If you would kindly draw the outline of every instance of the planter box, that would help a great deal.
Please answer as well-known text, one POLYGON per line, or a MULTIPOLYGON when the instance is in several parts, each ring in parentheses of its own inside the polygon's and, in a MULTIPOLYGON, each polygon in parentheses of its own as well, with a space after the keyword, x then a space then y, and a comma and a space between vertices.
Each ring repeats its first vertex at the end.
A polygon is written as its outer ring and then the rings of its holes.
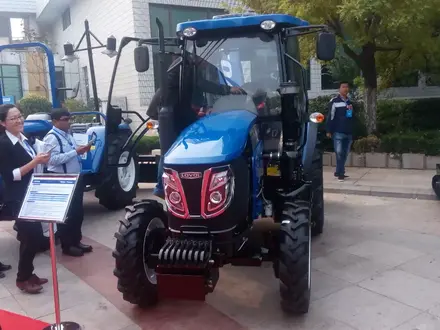
POLYGON ((422 154, 403 153, 405 154, 402 154, 402 168, 405 169, 424 169, 425 161, 425 156, 422 154))
MULTIPOLYGON (((351 167, 352 165, 352 157, 351 152, 350 152, 347 157, 347 159, 345 165, 347 167, 351 167)), ((331 155, 331 164, 332 166, 336 166, 336 155, 337 154, 333 153, 331 155)))
POLYGON ((440 164, 440 156, 426 156, 426 162, 425 167, 426 169, 435 170, 436 168, 436 164, 440 164))
POLYGON ((355 167, 365 167, 366 165, 366 159, 365 154, 352 153, 352 166, 355 167))
POLYGON ((394 157, 390 154, 387 154, 387 166, 388 168, 392 168, 401 169, 402 167, 402 163, 401 156, 399 155, 396 156, 398 157, 394 157))
POLYGON ((366 167, 377 168, 386 168, 387 166, 387 154, 383 153, 366 153, 365 156, 365 160, 366 167))
POLYGON ((324 152, 323 157, 323 166, 331 166, 332 164, 332 153, 324 152))

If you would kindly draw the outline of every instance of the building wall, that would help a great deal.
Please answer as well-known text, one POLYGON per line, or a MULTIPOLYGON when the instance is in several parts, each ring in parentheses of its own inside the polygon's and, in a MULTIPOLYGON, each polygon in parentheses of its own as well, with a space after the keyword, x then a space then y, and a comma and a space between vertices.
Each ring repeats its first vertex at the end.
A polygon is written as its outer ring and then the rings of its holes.
MULTIPOLYGON (((71 2, 70 11, 71 25, 63 31, 61 12, 59 17, 49 30, 51 37, 51 46, 55 52, 56 65, 65 67, 66 87, 74 87, 75 83, 80 79, 81 85, 79 97, 85 100, 87 96, 85 82, 86 78, 82 68, 87 67, 89 85, 88 88, 90 97, 93 97, 91 84, 90 67, 86 51, 77 52, 79 59, 71 63, 60 61, 64 55, 63 46, 64 42, 70 42, 77 46, 84 32, 84 20, 88 19, 92 33, 105 45, 108 36, 114 35, 119 43, 124 36, 134 36, 134 30, 132 0, 105 0, 105 7, 102 0, 77 0, 71 2)), ((115 86, 114 97, 125 97, 129 100, 127 105, 131 109, 139 109, 139 91, 136 73, 134 69, 132 49, 126 48, 119 64, 118 78, 115 86)), ((102 54, 103 49, 95 49, 93 53, 98 96, 102 101, 106 102, 113 67, 115 59, 102 54)), ((86 48, 86 39, 81 42, 80 48, 86 48)), ((92 37, 92 46, 99 45, 92 37)))
POLYGON ((30 13, 35 14, 36 12, 36 1, 34 0, 0 0, 0 12, 17 13, 30 13))

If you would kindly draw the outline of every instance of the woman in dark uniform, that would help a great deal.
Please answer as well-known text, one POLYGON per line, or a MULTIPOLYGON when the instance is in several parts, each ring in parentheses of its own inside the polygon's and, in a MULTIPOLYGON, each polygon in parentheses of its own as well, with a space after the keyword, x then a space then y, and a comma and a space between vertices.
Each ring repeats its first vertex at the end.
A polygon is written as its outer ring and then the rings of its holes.
MULTIPOLYGON (((12 220, 16 219, 23 200, 31 177, 34 170, 37 165, 47 163, 51 154, 37 154, 24 135, 22 134, 24 121, 20 110, 14 105, 7 104, 5 105, 0 105, 0 123, 3 131, 0 135, 0 174, 3 180, 5 190, 4 199, 4 206, 2 210, 2 217, 6 217, 12 220)), ((33 294, 38 293, 42 290, 42 284, 48 283, 47 279, 40 278, 34 274, 33 260, 40 247, 44 238, 41 223, 33 222, 16 221, 17 237, 20 242, 20 249, 18 269, 16 284, 18 288, 25 292, 33 294)))

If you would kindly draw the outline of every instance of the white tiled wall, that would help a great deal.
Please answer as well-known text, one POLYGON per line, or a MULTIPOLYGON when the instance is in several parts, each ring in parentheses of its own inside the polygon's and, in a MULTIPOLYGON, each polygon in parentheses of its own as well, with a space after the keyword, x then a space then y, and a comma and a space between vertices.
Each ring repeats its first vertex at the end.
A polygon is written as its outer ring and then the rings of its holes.
POLYGON ((17 13, 31 13, 35 14, 36 12, 36 0, 0 0, 0 12, 17 13))

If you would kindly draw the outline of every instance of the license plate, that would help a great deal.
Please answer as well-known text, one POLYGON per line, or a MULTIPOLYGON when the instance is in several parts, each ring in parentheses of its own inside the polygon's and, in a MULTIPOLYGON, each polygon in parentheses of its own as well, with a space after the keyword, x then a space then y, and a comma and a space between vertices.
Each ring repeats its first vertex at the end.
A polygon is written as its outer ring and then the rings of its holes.
POLYGON ((267 167, 267 176, 280 176, 280 172, 278 166, 271 166, 267 167))

